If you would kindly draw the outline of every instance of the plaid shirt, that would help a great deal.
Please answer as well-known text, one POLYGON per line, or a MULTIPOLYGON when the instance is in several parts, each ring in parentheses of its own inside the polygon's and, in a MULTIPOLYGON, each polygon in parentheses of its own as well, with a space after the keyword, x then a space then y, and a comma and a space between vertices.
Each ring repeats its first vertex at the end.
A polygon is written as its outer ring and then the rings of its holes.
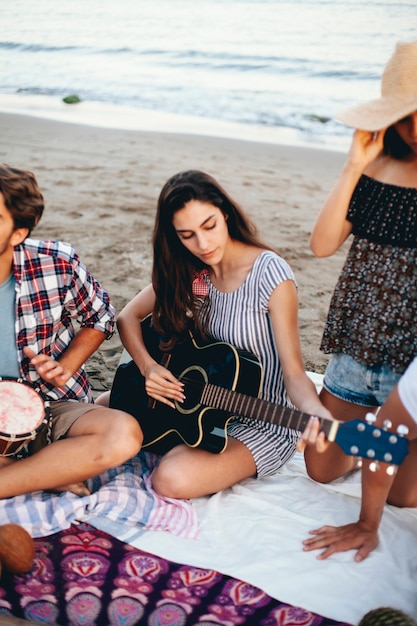
POLYGON ((93 402, 92 392, 84 368, 80 368, 68 381, 65 387, 57 388, 42 380, 23 352, 24 346, 28 346, 36 353, 44 353, 55 359, 59 359, 71 342, 75 334, 73 319, 82 327, 93 328, 102 332, 109 338, 114 332, 115 311, 110 303, 108 294, 89 272, 69 243, 27 239, 14 249, 14 275, 16 282, 16 323, 17 350, 21 376, 39 387, 45 396, 50 400, 73 399, 86 402, 93 402))

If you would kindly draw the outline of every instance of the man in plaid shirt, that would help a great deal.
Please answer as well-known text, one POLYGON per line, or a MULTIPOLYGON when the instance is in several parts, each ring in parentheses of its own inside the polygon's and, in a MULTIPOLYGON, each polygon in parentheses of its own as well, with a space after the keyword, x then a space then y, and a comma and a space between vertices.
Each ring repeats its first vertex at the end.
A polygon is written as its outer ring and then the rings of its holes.
MULTIPOLYGON (((71 245, 63 242, 31 240, 27 238, 40 219, 44 208, 43 198, 34 174, 0 163, 0 300, 1 320, 0 347, 0 377, 25 380, 36 388, 50 407, 50 425, 39 432, 29 447, 29 454, 17 461, 13 456, 0 456, 0 499, 38 490, 70 490, 81 495, 87 493, 84 481, 122 463, 140 450, 142 433, 135 419, 124 412, 93 404, 92 394, 83 364, 114 331, 114 311, 107 294, 86 268, 71 245), (79 326, 76 333, 73 324, 75 319, 79 326)), ((0 383, 0 410, 2 400, 0 383)))

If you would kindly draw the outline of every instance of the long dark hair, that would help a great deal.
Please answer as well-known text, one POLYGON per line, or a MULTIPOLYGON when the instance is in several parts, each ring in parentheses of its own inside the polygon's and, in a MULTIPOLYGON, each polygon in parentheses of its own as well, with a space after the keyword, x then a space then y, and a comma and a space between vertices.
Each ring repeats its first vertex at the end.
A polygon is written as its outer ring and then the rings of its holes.
POLYGON ((209 203, 221 210, 227 219, 228 230, 232 239, 247 243, 262 249, 271 249, 259 239, 256 227, 237 204, 213 177, 201 171, 191 170, 175 174, 167 181, 162 189, 158 200, 157 211, 153 234, 153 257, 152 280, 156 301, 152 317, 153 324, 157 331, 166 338, 167 343, 171 345, 184 334, 192 317, 199 333, 205 335, 205 321, 209 306, 205 306, 205 314, 201 314, 201 301, 192 294, 192 283, 195 272, 209 268, 187 250, 179 238, 172 224, 174 214, 192 200, 209 203), (201 315, 196 315, 199 308, 201 315))
POLYGON ((411 153, 411 149, 408 145, 400 136, 393 125, 387 129, 384 138, 384 149, 383 147, 384 154, 400 160, 405 157, 411 153))

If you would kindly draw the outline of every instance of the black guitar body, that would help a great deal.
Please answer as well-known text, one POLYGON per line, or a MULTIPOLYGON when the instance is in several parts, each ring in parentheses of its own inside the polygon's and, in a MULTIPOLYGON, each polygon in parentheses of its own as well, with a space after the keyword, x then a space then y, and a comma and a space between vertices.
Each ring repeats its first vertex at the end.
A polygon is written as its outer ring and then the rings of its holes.
POLYGON ((262 367, 254 355, 236 349, 228 343, 217 342, 199 346, 190 331, 185 343, 177 344, 172 352, 164 352, 160 350, 158 336, 151 326, 148 317, 142 324, 142 331, 147 349, 156 361, 163 364, 185 385, 184 389, 185 399, 184 403, 176 403, 176 409, 171 408, 148 397, 145 390, 145 381, 133 360, 121 365, 117 369, 110 395, 110 406, 126 411, 135 417, 143 430, 144 436, 143 449, 162 454, 179 444, 184 443, 191 447, 201 447, 211 452, 221 453, 227 445, 227 423, 234 415, 229 411, 211 407, 204 404, 201 399, 203 389, 207 384, 245 394, 257 398, 260 391, 262 376, 262 367))
MULTIPOLYGON (((173 409, 148 397, 145 390, 145 381, 133 361, 118 366, 110 396, 110 406, 124 410, 134 416, 142 428, 144 435, 143 448, 162 454, 183 442, 190 447, 200 447, 215 453, 221 453, 227 446, 227 425, 232 416, 239 415, 303 432, 311 416, 292 407, 282 406, 259 398, 262 381, 262 368, 256 356, 240 350, 225 342, 215 342, 200 346, 190 330, 183 344, 177 344, 171 352, 160 351, 158 334, 152 329, 149 316, 142 323, 143 337, 148 350, 155 360, 167 367, 184 385, 185 401, 173 409)), ((329 441, 337 443, 345 454, 383 462, 399 466, 408 453, 408 442, 406 438, 358 419, 342 422, 320 417, 320 428, 326 435, 329 441)))

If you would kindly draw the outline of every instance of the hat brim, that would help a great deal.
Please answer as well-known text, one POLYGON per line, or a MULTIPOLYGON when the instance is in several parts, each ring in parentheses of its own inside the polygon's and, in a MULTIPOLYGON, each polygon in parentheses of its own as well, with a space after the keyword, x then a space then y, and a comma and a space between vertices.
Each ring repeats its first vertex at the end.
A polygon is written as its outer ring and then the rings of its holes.
POLYGON ((388 127, 417 110, 417 95, 413 95, 408 98, 394 99, 386 99, 382 98, 359 105, 338 113, 335 118, 352 128, 370 131, 372 132, 381 130, 388 127))

